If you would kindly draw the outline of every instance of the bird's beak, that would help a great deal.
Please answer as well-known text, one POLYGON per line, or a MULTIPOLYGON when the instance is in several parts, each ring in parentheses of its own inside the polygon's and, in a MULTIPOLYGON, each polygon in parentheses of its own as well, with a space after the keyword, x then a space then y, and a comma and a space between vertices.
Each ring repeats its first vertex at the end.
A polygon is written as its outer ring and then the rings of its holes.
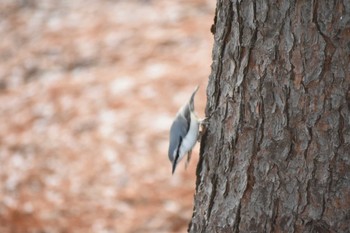
POLYGON ((174 174, 176 167, 176 161, 173 162, 172 170, 172 174, 174 174))

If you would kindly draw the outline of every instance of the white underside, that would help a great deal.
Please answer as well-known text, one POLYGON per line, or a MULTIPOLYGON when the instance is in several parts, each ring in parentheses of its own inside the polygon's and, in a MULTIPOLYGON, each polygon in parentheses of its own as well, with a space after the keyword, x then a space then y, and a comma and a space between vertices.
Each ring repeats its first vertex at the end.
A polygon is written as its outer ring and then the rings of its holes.
POLYGON ((182 144, 180 148, 179 157, 177 163, 178 161, 179 163, 186 153, 188 153, 194 147, 197 141, 199 130, 199 122, 196 116, 192 113, 191 114, 191 122, 190 126, 189 131, 185 137, 183 139, 182 144))

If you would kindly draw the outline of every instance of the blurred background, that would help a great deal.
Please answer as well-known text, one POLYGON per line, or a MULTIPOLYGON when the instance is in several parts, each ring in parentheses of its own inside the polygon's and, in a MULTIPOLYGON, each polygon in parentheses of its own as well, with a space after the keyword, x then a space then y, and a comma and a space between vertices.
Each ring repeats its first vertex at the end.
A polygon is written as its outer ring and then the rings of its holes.
POLYGON ((184 163, 179 164, 176 173, 172 175, 167 153, 169 128, 179 107, 186 102, 197 84, 201 85, 195 101, 198 116, 203 117, 206 99, 206 87, 210 69, 213 39, 210 29, 214 17, 215 1, 211 0, 60 0, 0 0, 0 233, 122 232, 186 232, 192 215, 195 186, 195 171, 198 158, 199 144, 195 147, 190 165, 185 171, 184 163))

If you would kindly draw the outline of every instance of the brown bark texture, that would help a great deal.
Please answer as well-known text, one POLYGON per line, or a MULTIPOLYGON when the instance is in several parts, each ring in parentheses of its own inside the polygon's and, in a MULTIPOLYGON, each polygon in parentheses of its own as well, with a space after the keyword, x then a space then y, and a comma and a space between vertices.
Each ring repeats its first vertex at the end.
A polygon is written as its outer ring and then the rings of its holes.
POLYGON ((350 0, 293 1, 285 0, 278 1, 268 0, 218 0, 213 28, 214 41, 212 70, 208 85, 206 114, 208 118, 208 125, 201 141, 200 158, 197 169, 197 181, 193 216, 188 230, 193 233, 204 232, 350 232, 350 0))

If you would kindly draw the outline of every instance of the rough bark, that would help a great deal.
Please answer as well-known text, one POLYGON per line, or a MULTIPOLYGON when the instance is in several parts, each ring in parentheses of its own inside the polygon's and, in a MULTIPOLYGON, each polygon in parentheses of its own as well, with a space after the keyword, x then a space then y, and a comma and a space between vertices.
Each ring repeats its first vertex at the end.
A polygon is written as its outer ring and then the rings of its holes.
POLYGON ((190 232, 349 232, 350 226, 350 1, 346 0, 341 1, 323 0, 318 1, 218 0, 214 25, 211 30, 214 34, 213 63, 207 91, 207 105, 206 114, 209 118, 209 123, 201 141, 200 160, 197 169, 197 181, 193 217, 189 227, 190 232))

